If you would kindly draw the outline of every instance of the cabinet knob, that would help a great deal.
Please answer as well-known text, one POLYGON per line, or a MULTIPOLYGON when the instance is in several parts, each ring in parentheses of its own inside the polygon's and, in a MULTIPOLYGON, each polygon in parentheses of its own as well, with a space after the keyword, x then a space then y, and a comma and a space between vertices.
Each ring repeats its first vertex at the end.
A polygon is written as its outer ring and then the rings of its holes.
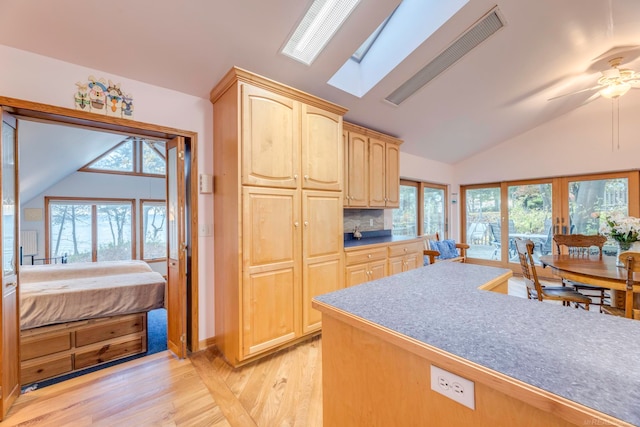
POLYGON ((308 221, 304 221, 304 225, 306 228, 309 224, 308 221))
POLYGON ((307 180, 309 179, 309 176, 308 175, 304 175, 304 179, 307 180))
POLYGON ((296 180, 298 179, 298 175, 296 174, 295 173, 293 177, 295 181, 296 180))
POLYGON ((293 223, 295 224, 294 225, 296 228, 299 227, 299 222, 297 221, 293 223))
POLYGON ((404 248, 404 252, 407 252, 408 249, 406 248, 404 248))
POLYGON ((372 254, 368 254, 368 258, 371 258, 372 256, 372 254))

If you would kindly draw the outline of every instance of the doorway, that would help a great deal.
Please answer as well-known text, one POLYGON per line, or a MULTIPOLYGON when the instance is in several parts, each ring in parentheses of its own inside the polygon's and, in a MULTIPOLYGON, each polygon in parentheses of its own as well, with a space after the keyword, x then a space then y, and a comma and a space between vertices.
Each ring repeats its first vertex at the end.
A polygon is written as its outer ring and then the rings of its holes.
MULTIPOLYGON (((2 109, 21 119, 30 120, 40 120, 63 126, 68 125, 80 126, 85 128, 159 139, 167 141, 179 136, 184 141, 185 161, 183 172, 186 178, 177 190, 185 204, 184 227, 186 231, 184 238, 185 266, 178 280, 185 284, 180 289, 182 293, 178 309, 186 314, 184 321, 178 328, 181 332, 176 340, 185 344, 176 352, 179 357, 185 357, 187 350, 196 351, 198 347, 198 290, 197 249, 198 245, 197 228, 191 225, 197 223, 194 215, 197 211, 197 181, 197 166, 196 161, 197 135, 192 132, 104 116, 8 98, 1 98, 2 109)), ((19 360, 6 360, 2 363, 18 366, 19 360)), ((170 292, 177 284, 169 280, 168 287, 170 292)), ((62 157, 65 153, 59 153, 62 157)))

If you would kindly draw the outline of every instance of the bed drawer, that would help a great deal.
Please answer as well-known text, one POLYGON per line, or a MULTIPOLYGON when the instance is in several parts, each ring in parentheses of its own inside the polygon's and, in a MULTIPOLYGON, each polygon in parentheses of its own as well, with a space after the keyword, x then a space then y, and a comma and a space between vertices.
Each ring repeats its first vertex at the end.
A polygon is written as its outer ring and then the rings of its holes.
POLYGON ((47 355, 52 354, 71 349, 72 345, 71 337, 71 333, 67 332, 61 332, 60 334, 52 335, 44 335, 40 336, 36 335, 27 338, 23 338, 21 344, 21 353, 20 357, 22 361, 28 360, 47 355))
POLYGON ((62 356, 43 359, 35 363, 26 362, 21 365, 21 384, 27 384, 56 376, 73 371, 73 366, 72 355, 68 354, 62 356))
POLYGON ((134 339, 129 339, 125 341, 108 344, 96 349, 84 352, 77 352, 75 358, 75 369, 80 369, 123 357, 140 353, 145 350, 142 336, 134 339))
POLYGON ((111 319, 98 323, 94 326, 81 330, 75 332, 76 347, 80 347, 114 338, 120 337, 145 330, 145 324, 146 316, 143 314, 133 314, 115 319, 111 319))

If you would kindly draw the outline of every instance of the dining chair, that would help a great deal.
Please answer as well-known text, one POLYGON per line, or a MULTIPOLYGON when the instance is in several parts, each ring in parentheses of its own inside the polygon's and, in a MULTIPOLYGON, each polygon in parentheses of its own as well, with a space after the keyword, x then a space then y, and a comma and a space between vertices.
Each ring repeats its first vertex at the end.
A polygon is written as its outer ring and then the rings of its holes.
MULTIPOLYGON (((603 247, 607 239, 604 235, 564 234, 557 234, 553 236, 553 240, 556 246, 558 254, 567 253, 571 256, 580 257, 588 257, 593 252, 593 248, 596 248, 600 259, 603 255, 603 247)), ((592 304, 600 306, 606 303, 609 296, 603 287, 597 287, 569 280, 563 279, 563 286, 567 285, 572 287, 577 291, 582 293, 592 299, 592 304)))
POLYGON ((445 240, 441 240, 438 232, 431 234, 423 235, 424 248, 423 252, 425 259, 425 265, 432 264, 437 261, 444 261, 465 262, 466 258, 466 251, 470 246, 464 243, 457 243, 450 239, 445 240))
POLYGON ((624 264, 626 272, 626 288, 624 292, 624 296, 622 305, 611 306, 603 305, 600 311, 606 314, 614 315, 631 319, 636 319, 640 320, 640 310, 634 310, 634 295, 633 288, 634 284, 640 285, 640 282, 635 282, 633 274, 640 271, 640 252, 627 251, 620 254, 619 257, 620 262, 624 264))
POLYGON ((558 287, 544 286, 539 282, 533 259, 534 242, 529 239, 516 238, 515 244, 522 271, 523 276, 527 289, 527 295, 528 299, 537 299, 540 301, 548 300, 553 301, 560 301, 564 306, 569 306, 573 303, 576 308, 583 306, 585 310, 589 310, 590 298, 581 294, 573 289, 563 286, 558 287))

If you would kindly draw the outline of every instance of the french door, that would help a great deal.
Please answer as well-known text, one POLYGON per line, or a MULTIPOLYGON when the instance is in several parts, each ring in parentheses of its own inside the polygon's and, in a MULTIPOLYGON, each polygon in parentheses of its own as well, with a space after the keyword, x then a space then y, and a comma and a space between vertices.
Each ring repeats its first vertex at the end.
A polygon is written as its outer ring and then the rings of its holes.
POLYGON ((1 408, 0 419, 4 419, 11 406, 20 393, 19 374, 19 338, 18 281, 17 268, 19 255, 18 248, 18 224, 19 214, 17 168, 18 163, 17 154, 17 126, 16 119, 4 111, 0 110, 2 117, 2 130, 0 138, 0 155, 2 160, 0 164, 1 184, 0 188, 2 204, 2 221, 0 225, 0 235, 2 239, 2 252, 0 256, 2 268, 2 286, 0 310, 2 323, 1 328, 0 352, 2 361, 0 378, 1 408))
MULTIPOLYGON (((556 249, 553 240, 553 234, 598 234, 603 216, 614 212, 634 216, 639 216, 640 191, 637 171, 507 182, 491 184, 467 186, 461 188, 462 198, 465 208, 462 221, 463 238, 470 246, 466 257, 474 262, 504 266, 519 271, 518 260, 514 242, 518 238, 525 238, 534 241, 534 261, 540 256, 554 253, 556 249)), ((539 276, 551 277, 550 270, 538 268, 539 276)), ((605 248, 605 254, 615 255, 615 247, 611 244, 605 248)))

